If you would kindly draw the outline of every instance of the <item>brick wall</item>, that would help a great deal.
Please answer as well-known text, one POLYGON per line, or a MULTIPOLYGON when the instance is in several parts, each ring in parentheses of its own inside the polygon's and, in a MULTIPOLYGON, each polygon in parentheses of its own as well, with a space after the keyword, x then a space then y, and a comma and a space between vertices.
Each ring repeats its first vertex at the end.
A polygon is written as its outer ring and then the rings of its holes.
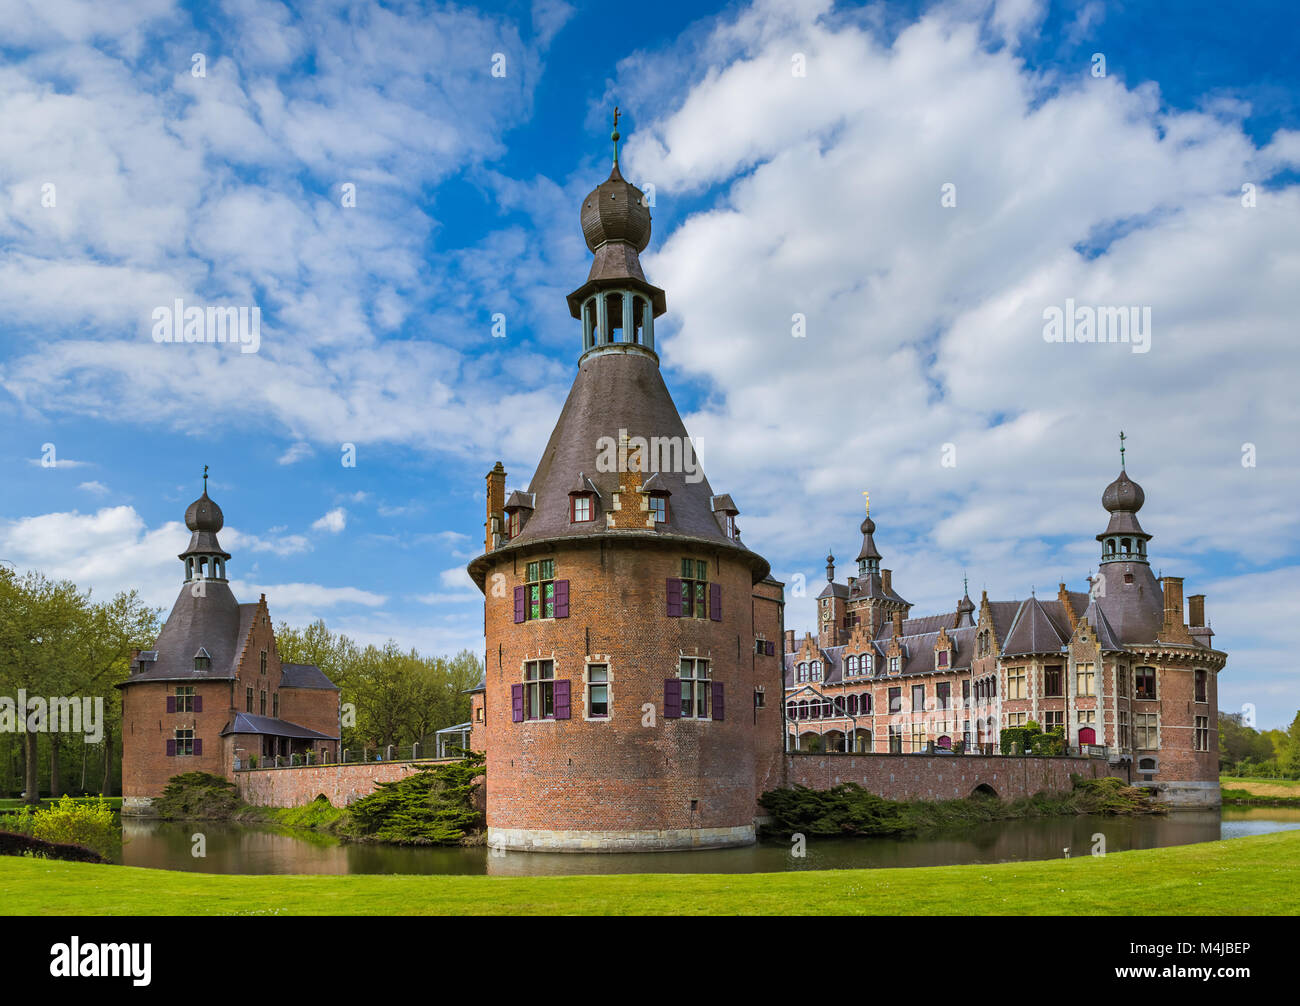
POLYGON ((1061 792, 1071 790, 1071 772, 1090 779, 1113 775, 1127 781, 1127 773, 1098 758, 1057 758, 865 754, 859 755, 825 755, 792 753, 786 756, 788 785, 800 785, 814 789, 826 789, 845 782, 854 782, 878 796, 895 800, 941 800, 967 798, 979 785, 989 785, 1000 799, 1008 800, 1029 796, 1044 790, 1061 792))
MULTIPOLYGON (((345 806, 375 791, 376 783, 397 781, 424 765, 440 763, 432 760, 420 762, 374 762, 317 766, 285 769, 258 769, 234 773, 234 780, 241 797, 245 802, 257 806, 289 807, 307 805, 323 794, 335 807, 345 806)), ((480 809, 483 805, 483 786, 478 789, 480 809)))

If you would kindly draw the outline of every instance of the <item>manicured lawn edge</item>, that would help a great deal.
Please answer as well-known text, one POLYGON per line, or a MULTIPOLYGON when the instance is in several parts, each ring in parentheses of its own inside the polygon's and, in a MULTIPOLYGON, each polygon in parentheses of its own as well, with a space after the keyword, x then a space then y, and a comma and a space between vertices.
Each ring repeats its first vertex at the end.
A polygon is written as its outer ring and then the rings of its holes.
POLYGON ((45 861, 14 857, 0 857, 0 911, 6 914, 83 915, 395 915, 399 914, 604 915, 818 915, 841 914, 892 915, 1291 915, 1300 913, 1300 832, 1294 831, 1208 843, 1041 862, 874 870, 813 870, 774 874, 722 874, 519 877, 391 875, 311 876, 232 876, 45 861))

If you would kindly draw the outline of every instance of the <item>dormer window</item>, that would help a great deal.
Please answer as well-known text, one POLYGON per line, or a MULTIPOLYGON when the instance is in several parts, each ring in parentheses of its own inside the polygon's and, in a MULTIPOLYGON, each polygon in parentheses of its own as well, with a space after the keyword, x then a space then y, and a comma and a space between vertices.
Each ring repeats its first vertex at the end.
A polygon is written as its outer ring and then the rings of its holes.
POLYGON ((859 658, 855 655, 849 655, 846 661, 846 676, 857 676, 859 673, 859 658))
POLYGON ((950 651, 947 649, 936 650, 935 659, 935 665, 936 669, 948 669, 950 662, 950 651))
POLYGON ((821 661, 813 661, 810 665, 810 674, 811 680, 818 681, 822 680, 822 665, 821 661))
POLYGON ((508 519, 508 537, 512 539, 519 535, 521 527, 521 516, 520 511, 516 510, 509 514, 508 519))
POLYGON ((668 497, 666 493, 660 493, 656 492, 649 495, 648 500, 649 509, 655 524, 667 523, 668 519, 668 497))
POLYGON ((890 656, 888 659, 888 668, 890 674, 894 674, 899 673, 901 658, 898 656, 890 656))
POLYGON ((211 658, 208 652, 205 648, 201 647, 194 656, 193 661, 193 669, 196 671, 205 671, 210 669, 211 665, 211 658))
POLYGON ((570 496, 571 504, 571 513, 570 518, 573 523, 588 522, 594 520, 594 502, 593 495, 589 493, 575 493, 570 496))

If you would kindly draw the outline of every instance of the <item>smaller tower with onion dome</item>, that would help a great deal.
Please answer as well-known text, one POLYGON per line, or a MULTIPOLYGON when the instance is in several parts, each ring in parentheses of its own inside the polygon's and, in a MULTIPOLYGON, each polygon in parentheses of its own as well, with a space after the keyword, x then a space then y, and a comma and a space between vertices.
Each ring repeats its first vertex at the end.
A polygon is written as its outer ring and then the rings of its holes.
POLYGON ((254 603, 239 604, 229 586, 226 564, 231 558, 216 537, 224 525, 224 514, 207 492, 208 468, 204 465, 203 492, 185 510, 185 523, 192 537, 180 555, 184 573, 181 588, 153 649, 134 653, 128 678, 118 686, 122 689, 122 789, 124 814, 145 814, 172 776, 196 770, 231 777, 236 770, 304 759, 309 751, 315 761, 337 758, 340 733, 338 688, 314 665, 281 663, 264 594, 254 603))

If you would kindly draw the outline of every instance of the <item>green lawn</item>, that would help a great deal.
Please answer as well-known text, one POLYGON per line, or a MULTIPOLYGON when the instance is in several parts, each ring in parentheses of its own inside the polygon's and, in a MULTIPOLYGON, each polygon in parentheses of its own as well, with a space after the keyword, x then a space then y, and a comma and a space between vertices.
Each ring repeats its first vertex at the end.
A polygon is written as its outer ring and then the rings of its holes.
POLYGON ((971 914, 1208 915, 1300 914, 1300 830, 1210 843, 1044 862, 905 869, 821 871, 773 874, 635 875, 527 878, 388 875, 317 876, 226 876, 0 857, 0 913, 66 915, 203 913, 239 915, 388 914, 683 914, 876 914, 967 915, 971 914))

